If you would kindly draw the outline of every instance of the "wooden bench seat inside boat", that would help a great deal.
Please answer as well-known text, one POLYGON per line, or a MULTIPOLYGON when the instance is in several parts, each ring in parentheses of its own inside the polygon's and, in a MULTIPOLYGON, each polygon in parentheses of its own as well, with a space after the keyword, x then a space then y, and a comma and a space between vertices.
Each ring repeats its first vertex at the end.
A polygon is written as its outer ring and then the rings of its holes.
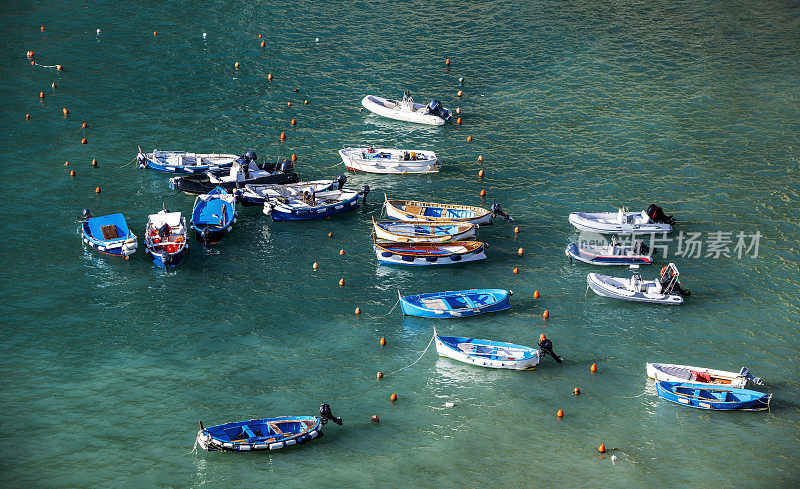
POLYGON ((443 299, 421 299, 422 304, 428 309, 437 310, 444 310, 449 309, 443 299))
POLYGON ((113 224, 108 224, 110 225, 105 225, 100 227, 104 239, 107 240, 117 239, 120 237, 118 233, 117 227, 113 224))
POLYGON ((406 212, 415 215, 420 215, 422 210, 420 206, 412 205, 406 205, 404 209, 405 211, 406 212))

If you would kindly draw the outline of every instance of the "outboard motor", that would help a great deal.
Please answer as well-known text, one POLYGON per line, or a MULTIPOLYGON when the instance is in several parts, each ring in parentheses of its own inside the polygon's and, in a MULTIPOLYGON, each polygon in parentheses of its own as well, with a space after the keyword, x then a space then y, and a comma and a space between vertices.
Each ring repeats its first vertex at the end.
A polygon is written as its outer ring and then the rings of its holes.
MULTIPOLYGON (((633 254, 638 255, 649 255, 650 251, 649 247, 641 240, 633 240, 633 254)), ((653 250, 653 254, 655 254, 655 250, 653 250)))
POLYGON ((514 222, 513 218, 503 211, 500 204, 498 202, 494 201, 491 207, 491 212, 495 215, 499 215, 505 218, 506 222, 514 222))
POLYGON ((539 347, 540 347, 543 354, 547 354, 551 356, 555 360, 559 363, 562 363, 562 358, 554 353, 552 349, 552 342, 545 337, 542 341, 538 343, 539 347))
POLYGON ((335 180, 336 181, 338 190, 342 190, 347 181, 347 176, 343 174, 338 176, 335 180))
POLYGON ((89 208, 84 208, 82 214, 83 219, 85 219, 87 220, 92 218, 93 216, 89 208))
POLYGON ((263 165, 262 169, 267 172, 272 173, 276 171, 278 167, 279 166, 277 162, 276 163, 270 162, 265 162, 263 165))
POLYGON ((451 111, 443 107, 440 101, 433 99, 427 106, 426 114, 428 114, 440 117, 446 121, 450 119, 452 115, 451 111))
POLYGON ((666 215, 661 207, 655 204, 650 204, 646 212, 647 215, 656 223, 663 223, 672 225, 675 224, 675 220, 673 216, 666 215))
POLYGON ((255 151, 251 150, 250 150, 245 153, 244 158, 246 163, 253 162, 257 161, 257 155, 255 151))
POLYGON ((362 196, 361 198, 362 202, 362 204, 366 204, 366 202, 367 196, 370 191, 370 189, 369 185, 363 185, 360 192, 362 196))
POLYGON ((320 405, 319 412, 321 423, 324 426, 329 420, 340 426, 343 424, 343 423, 340 417, 334 417, 331 410, 329 405, 325 403, 320 405))
POLYGON ((278 169, 280 171, 287 174, 292 173, 294 170, 294 165, 290 160, 286 159, 284 159, 279 166, 278 169))

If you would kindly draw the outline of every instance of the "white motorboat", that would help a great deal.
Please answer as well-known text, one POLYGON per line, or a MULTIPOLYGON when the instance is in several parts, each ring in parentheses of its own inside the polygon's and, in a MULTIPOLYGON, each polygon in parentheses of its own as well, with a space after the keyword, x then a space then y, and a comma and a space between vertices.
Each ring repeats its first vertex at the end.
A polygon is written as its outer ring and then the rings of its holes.
POLYGON ((691 366, 671 364, 653 363, 646 363, 646 369, 648 377, 660 381, 691 383, 702 384, 723 385, 738 388, 745 388, 748 383, 755 385, 763 385, 761 378, 752 376, 747 367, 742 367, 738 373, 734 372, 691 366))
POLYGON ((691 294, 688 290, 682 289, 678 281, 679 273, 674 264, 670 263, 661 270, 661 278, 656 280, 643 280, 638 273, 638 265, 630 265, 634 273, 630 279, 593 273, 587 274, 587 285, 598 295, 627 301, 660 304, 681 305, 684 301, 683 297, 691 294))
POLYGON ((390 174, 425 173, 438 172, 441 165, 434 152, 421 150, 387 149, 367 147, 368 148, 347 148, 340 150, 339 154, 347 168, 352 171, 359 171, 371 173, 390 174))
POLYGON ((608 212, 574 212, 569 215, 569 222, 579 230, 594 232, 602 234, 611 234, 624 235, 658 233, 668 233, 672 231, 672 226, 675 222, 673 216, 666 216, 660 206, 651 204, 646 211, 636 212, 629 212, 627 207, 621 207, 616 213, 608 212))
POLYGON ((408 90, 406 90, 401 101, 389 99, 374 95, 367 95, 362 100, 362 105, 368 110, 374 113, 385 117, 403 121, 432 125, 442 125, 452 117, 451 111, 443 107, 441 103, 437 100, 433 100, 427 105, 415 103, 408 90))
POLYGON ((640 240, 633 240, 633 245, 622 245, 617 242, 613 235, 611 242, 605 246, 593 246, 580 242, 575 242, 569 243, 565 250, 566 255, 576 260, 586 263, 605 266, 610 265, 624 265, 628 266, 634 264, 640 265, 652 263, 652 253, 646 245, 640 240))

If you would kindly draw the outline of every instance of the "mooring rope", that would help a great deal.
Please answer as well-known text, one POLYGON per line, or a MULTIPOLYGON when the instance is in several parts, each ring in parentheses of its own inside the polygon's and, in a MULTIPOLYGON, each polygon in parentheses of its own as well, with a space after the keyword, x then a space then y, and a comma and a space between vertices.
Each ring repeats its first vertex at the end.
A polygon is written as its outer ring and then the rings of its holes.
POLYGON ((119 168, 123 168, 129 165, 137 160, 137 158, 134 158, 134 159, 124 165, 123 165, 119 168))
POLYGON ((396 370, 388 372, 388 373, 384 375, 390 375, 401 371, 411 367, 417 363, 425 354, 429 348, 435 338, 435 335, 432 335, 431 339, 425 349, 419 357, 412 363, 411 364, 396 370))
POLYGON ((392 313, 392 312, 400 302, 401 299, 399 297, 397 301, 394 305, 390 310, 388 313, 381 315, 382 316, 387 316, 392 313))

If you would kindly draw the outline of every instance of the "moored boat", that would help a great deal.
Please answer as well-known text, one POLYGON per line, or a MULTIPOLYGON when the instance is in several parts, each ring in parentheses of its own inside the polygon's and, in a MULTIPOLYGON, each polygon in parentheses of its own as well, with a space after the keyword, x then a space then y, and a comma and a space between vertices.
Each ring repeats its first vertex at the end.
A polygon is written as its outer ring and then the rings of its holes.
POLYGON ((378 115, 397 120, 432 125, 442 125, 453 116, 451 111, 443 107, 441 103, 437 100, 433 100, 427 105, 415 103, 408 90, 405 89, 403 99, 400 101, 389 99, 374 95, 368 95, 363 98, 361 102, 364 108, 378 115))
POLYGON ((94 217, 89 209, 84 209, 81 228, 83 242, 92 248, 102 253, 127 259, 137 250, 138 242, 136 235, 129 229, 124 214, 118 213, 94 217))
POLYGON ((703 384, 661 381, 656 381, 656 391, 659 398, 678 404, 699 409, 716 410, 745 410, 758 411, 768 409, 771 398, 771 394, 745 389, 721 386, 711 386, 703 384))
POLYGON ((616 213, 610 212, 574 212, 569 215, 569 222, 579 230, 605 234, 627 235, 636 234, 667 233, 672 231, 675 220, 672 216, 667 216, 659 205, 651 204, 646 211, 636 212, 629 212, 627 207, 621 207, 616 213))
POLYGON ((234 190, 237 202, 245 206, 262 206, 269 200, 269 196, 277 197, 281 193, 281 189, 288 189, 283 193, 298 194, 302 195, 304 191, 322 192, 337 189, 341 191, 348 178, 344 175, 341 175, 335 179, 329 180, 301 181, 296 183, 286 184, 249 184, 241 188, 234 190))
POLYGON ((267 200, 264 205, 263 212, 275 221, 282 221, 305 220, 326 218, 345 212, 357 209, 366 199, 369 189, 369 185, 364 185, 361 190, 334 189, 319 191, 313 186, 283 186, 266 189, 265 196, 267 200))
POLYGON ((389 149, 366 147, 368 148, 347 148, 339 150, 339 154, 347 168, 351 171, 384 174, 430 173, 439 171, 441 164, 433 151, 395 149, 389 149))
POLYGON ((483 367, 503 369, 522 370, 531 369, 538 365, 541 355, 550 354, 557 362, 561 363, 562 358, 552 352, 552 342, 544 337, 539 344, 540 349, 527 346, 491 340, 449 336, 439 336, 434 329, 435 343, 439 356, 450 358, 457 361, 483 367))
POLYGON ((643 280, 637 272, 638 265, 630 265, 634 272, 631 278, 614 277, 595 273, 587 274, 587 285, 598 295, 627 301, 658 304, 681 305, 684 301, 683 297, 691 295, 690 291, 682 288, 678 280, 679 273, 674 264, 670 264, 661 269, 661 278, 654 280, 643 280))
POLYGON ((439 242, 467 240, 476 236, 478 225, 464 222, 448 221, 435 222, 431 221, 380 221, 376 222, 373 217, 373 227, 376 237, 382 240, 404 242, 439 242))
POLYGON ((288 184, 298 182, 300 177, 294 171, 294 165, 288 160, 278 163, 266 163, 260 166, 256 164, 256 155, 254 151, 248 151, 241 159, 237 159, 229 168, 225 168, 207 171, 202 173, 170 178, 169 187, 190 194, 206 194, 218 186, 230 192, 249 184, 288 184))
POLYGON ((430 318, 454 318, 467 317, 485 313, 501 311, 510 308, 509 299, 513 292, 508 290, 498 289, 471 289, 466 290, 429 293, 400 297, 401 308, 404 314, 430 318))
POLYGON ((196 437, 196 442, 202 448, 209 451, 245 451, 274 450, 296 445, 301 445, 323 435, 322 428, 329 420, 339 425, 343 425, 341 419, 333 416, 327 404, 321 404, 319 411, 321 416, 285 416, 227 423, 206 428, 200 423, 201 428, 196 437))
POLYGON ((163 210, 149 216, 145 234, 145 242, 146 252, 156 266, 163 268, 179 266, 188 248, 187 237, 188 232, 185 221, 180 212, 170 212, 163 210))
POLYGON ((652 263, 652 254, 647 246, 640 240, 634 240, 632 245, 628 246, 618 244, 612 235, 612 240, 607 246, 599 247, 591 246, 587 244, 571 242, 566 248, 565 252, 568 257, 589 264, 606 266, 613 265, 643 265, 652 263))
POLYGON ((151 169, 167 173, 201 173, 212 170, 218 170, 222 168, 228 168, 241 157, 231 154, 201 153, 174 151, 163 151, 155 150, 151 153, 143 153, 140 148, 137 158, 139 168, 144 169, 151 169))
POLYGON ((203 242, 207 245, 218 243, 237 221, 237 215, 234 196, 219 186, 207 194, 200 195, 196 197, 192 214, 191 227, 195 231, 197 240, 203 242))
POLYGON ((426 266, 449 265, 485 259, 485 243, 474 241, 460 241, 440 243, 415 243, 393 242, 379 242, 374 239, 373 246, 380 264, 392 264, 416 266, 426 266))
POLYGON ((681 382, 700 384, 720 385, 738 388, 745 388, 749 382, 755 385, 763 385, 761 378, 752 376, 747 367, 742 367, 739 372, 725 371, 700 367, 673 364, 653 363, 646 363, 646 370, 648 377, 658 381, 681 382))
POLYGON ((490 210, 475 206, 444 204, 403 199, 395 199, 391 200, 385 195, 384 209, 389 217, 405 221, 416 221, 420 220, 431 221, 446 221, 467 222, 475 224, 491 224, 494 215, 501 215, 508 221, 514 221, 502 209, 496 201, 490 210))

